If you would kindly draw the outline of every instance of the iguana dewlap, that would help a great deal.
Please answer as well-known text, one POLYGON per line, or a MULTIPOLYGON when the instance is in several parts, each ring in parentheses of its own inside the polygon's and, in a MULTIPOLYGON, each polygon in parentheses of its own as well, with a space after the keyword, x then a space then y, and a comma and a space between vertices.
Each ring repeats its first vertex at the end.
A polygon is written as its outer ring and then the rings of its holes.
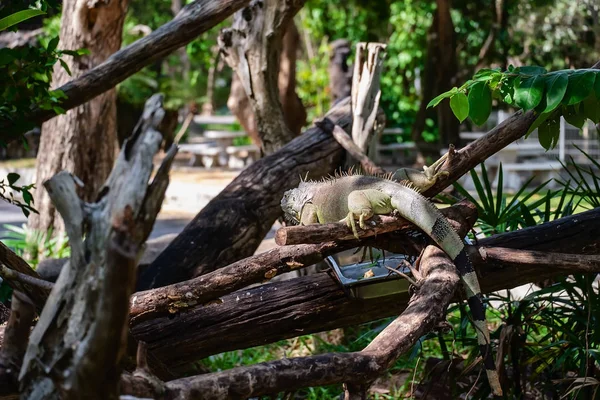
POLYGON ((431 237, 453 261, 465 286, 469 306, 472 313, 479 344, 490 385, 495 395, 499 397, 502 393, 491 349, 489 333, 485 320, 485 311, 481 298, 481 293, 477 276, 467 255, 463 241, 433 203, 416 191, 411 183, 400 183, 382 177, 355 175, 348 175, 316 182, 312 181, 301 182, 298 188, 287 191, 281 201, 281 205, 287 220, 299 224, 327 223, 345 221, 357 236, 356 221, 363 229, 369 218, 375 215, 389 214, 395 211, 401 216, 413 223, 431 237))

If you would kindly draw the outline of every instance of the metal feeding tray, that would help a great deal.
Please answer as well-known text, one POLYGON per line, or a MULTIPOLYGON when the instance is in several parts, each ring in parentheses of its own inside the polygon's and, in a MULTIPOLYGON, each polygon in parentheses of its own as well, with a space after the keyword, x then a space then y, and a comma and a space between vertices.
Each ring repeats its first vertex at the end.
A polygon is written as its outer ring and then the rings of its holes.
POLYGON ((325 259, 334 272, 336 277, 342 286, 355 298, 367 299, 407 292, 409 287, 409 282, 399 275, 392 272, 385 267, 393 268, 405 274, 410 274, 410 270, 405 267, 399 267, 407 257, 403 255, 390 253, 384 256, 381 252, 375 261, 355 262, 344 265, 344 257, 339 255, 334 256, 330 256, 325 259))

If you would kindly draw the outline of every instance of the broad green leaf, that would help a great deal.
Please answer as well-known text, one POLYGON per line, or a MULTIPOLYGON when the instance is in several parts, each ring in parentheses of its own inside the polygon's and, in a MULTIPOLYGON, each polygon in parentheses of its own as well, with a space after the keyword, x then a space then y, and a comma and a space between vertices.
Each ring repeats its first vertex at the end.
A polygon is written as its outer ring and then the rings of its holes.
POLYGON ((586 118, 580 108, 571 105, 564 108, 563 113, 564 118, 568 123, 581 129, 585 122, 586 118))
POLYGON ((568 86, 564 97, 563 104, 572 105, 580 102, 587 97, 593 88, 596 75, 595 72, 583 70, 581 71, 576 71, 569 75, 569 79, 568 86))
POLYGON ((554 74, 549 77, 546 82, 546 107, 544 111, 545 113, 549 113, 553 110, 559 105, 563 98, 567 89, 569 79, 567 74, 559 73, 561 74, 554 74))
POLYGON ((531 75, 539 75, 544 74, 548 71, 544 68, 539 66, 523 66, 515 69, 514 72, 522 74, 531 75))
POLYGON ((61 65, 65 70, 69 76, 71 76, 71 72, 68 66, 64 60, 60 59, 59 61, 61 65))
POLYGON ((600 72, 597 72, 596 75, 594 86, 594 90, 596 98, 599 100, 600 100, 600 72))
POLYGON ((539 126, 538 131, 538 135, 540 144, 547 150, 548 150, 554 147, 558 141, 559 136, 560 132, 560 122, 557 120, 547 120, 539 126))
POLYGON ((585 118, 589 119, 595 123, 598 123, 600 120, 600 100, 597 99, 594 94, 591 94, 583 100, 583 114, 585 118))
POLYGON ((463 93, 459 92, 450 98, 450 106, 454 114, 458 120, 462 123, 466 119, 469 114, 469 102, 467 96, 463 93))
POLYGON ((9 185, 13 185, 20 177, 20 175, 16 173, 8 173, 7 175, 7 179, 9 183, 9 185))
POLYGON ((10 27, 22 22, 26 20, 37 16, 46 14, 45 12, 40 10, 34 9, 26 9, 28 10, 23 10, 10 15, 0 20, 0 32, 10 27))
POLYGON ((456 87, 448 91, 443 93, 437 96, 428 103, 427 108, 437 106, 443 99, 451 97, 458 92, 456 87))
POLYGON ((529 78, 525 78, 520 81, 515 81, 515 87, 514 98, 516 105, 523 109, 525 111, 535 108, 540 102, 544 91, 545 81, 543 77, 539 76, 534 76, 529 78))
POLYGON ((486 122, 491 112, 492 104, 492 99, 491 92, 488 86, 485 82, 478 82, 472 86, 468 94, 469 116, 476 125, 481 126, 486 122))
POLYGON ((473 75, 473 79, 476 80, 478 79, 476 78, 486 77, 491 75, 498 71, 499 70, 491 69, 484 68, 479 70, 473 75))
POLYGON ((53 52, 57 47, 59 41, 59 37, 57 36, 55 37, 49 41, 47 48, 48 53, 49 52, 53 52))

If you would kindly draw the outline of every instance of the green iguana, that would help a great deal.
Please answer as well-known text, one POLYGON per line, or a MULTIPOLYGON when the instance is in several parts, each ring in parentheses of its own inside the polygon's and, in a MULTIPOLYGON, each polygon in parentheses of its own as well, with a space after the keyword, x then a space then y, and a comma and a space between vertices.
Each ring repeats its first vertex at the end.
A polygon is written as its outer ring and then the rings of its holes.
MULTIPOLYGON (((428 176, 422 176, 416 183, 391 181, 391 176, 387 177, 348 175, 317 181, 302 181, 298 188, 287 191, 280 202, 286 218, 293 223, 305 225, 319 223, 346 222, 357 238, 356 219, 361 229, 366 227, 365 221, 375 215, 390 214, 394 212, 413 223, 431 237, 454 262, 465 287, 468 303, 471 310, 480 348, 489 382, 495 396, 501 396, 502 392, 490 344, 490 338, 485 319, 485 311, 482 301, 480 288, 476 273, 467 255, 463 241, 433 203, 419 193, 417 185, 431 186, 439 175, 434 167, 428 176)), ((397 177, 415 175, 416 171, 412 172, 398 171, 392 176, 397 177)))

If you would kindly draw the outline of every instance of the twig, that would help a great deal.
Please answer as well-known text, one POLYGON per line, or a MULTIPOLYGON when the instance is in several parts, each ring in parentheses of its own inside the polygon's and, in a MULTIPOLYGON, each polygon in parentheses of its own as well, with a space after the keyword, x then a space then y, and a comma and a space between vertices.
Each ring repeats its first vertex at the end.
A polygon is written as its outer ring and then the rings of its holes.
POLYGON ((415 281, 407 275, 400 271, 398 271, 398 270, 388 266, 385 266, 386 270, 387 269, 391 272, 397 274, 405 279, 413 285, 416 286, 418 286, 417 282, 415 281))
POLYGON ((53 283, 27 275, 23 273, 13 270, 6 266, 0 263, 0 276, 7 281, 12 280, 18 281, 22 283, 34 286, 44 290, 50 291, 53 287, 53 283))
POLYGON ((372 175, 379 174, 385 174, 386 172, 384 169, 378 166, 355 144, 350 136, 346 133, 344 129, 337 125, 334 125, 329 119, 325 118, 323 120, 315 121, 315 125, 324 130, 330 131, 338 143, 347 151, 350 156, 359 161, 365 172, 372 175))
POLYGON ((193 112, 189 112, 186 117, 182 124, 182 125, 179 131, 176 135, 174 139, 174 143, 178 144, 181 138, 186 132, 193 119, 194 115, 194 113, 193 112))

